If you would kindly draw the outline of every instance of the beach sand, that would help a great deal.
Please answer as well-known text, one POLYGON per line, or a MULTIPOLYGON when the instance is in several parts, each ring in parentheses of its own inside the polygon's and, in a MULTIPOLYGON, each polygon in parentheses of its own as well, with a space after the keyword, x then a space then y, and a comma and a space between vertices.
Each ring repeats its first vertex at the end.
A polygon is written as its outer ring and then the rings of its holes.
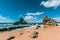
POLYGON ((40 29, 42 28, 40 28, 36 30, 34 28, 30 28, 17 30, 10 31, 4 32, 0 32, 0 40, 7 40, 9 37, 14 36, 15 38, 11 40, 60 40, 60 26, 45 26, 47 27, 40 29), (33 31, 37 31, 39 33, 37 38, 33 38, 35 39, 29 37, 29 36, 33 31), (22 34, 21 35, 21 33, 22 33, 22 34))

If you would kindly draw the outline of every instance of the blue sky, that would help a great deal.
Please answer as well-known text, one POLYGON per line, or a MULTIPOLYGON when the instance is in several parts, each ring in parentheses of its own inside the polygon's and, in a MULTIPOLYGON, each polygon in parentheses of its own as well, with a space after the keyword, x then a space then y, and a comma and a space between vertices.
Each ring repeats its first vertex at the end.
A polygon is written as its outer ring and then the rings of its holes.
POLYGON ((20 17, 22 17, 28 22, 41 22, 43 17, 46 16, 48 16, 55 19, 55 20, 60 21, 60 0, 0 0, 0 22, 13 22, 19 20, 20 17))

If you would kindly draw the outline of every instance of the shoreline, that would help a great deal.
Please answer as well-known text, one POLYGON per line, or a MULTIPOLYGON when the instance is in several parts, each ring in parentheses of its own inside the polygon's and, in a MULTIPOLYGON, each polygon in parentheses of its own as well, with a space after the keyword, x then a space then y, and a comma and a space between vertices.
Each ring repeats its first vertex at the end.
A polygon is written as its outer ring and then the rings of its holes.
POLYGON ((13 37, 14 36, 15 38, 11 40, 56 40, 57 39, 60 40, 60 27, 59 26, 53 26, 53 27, 51 27, 49 26, 49 28, 44 28, 42 29, 40 28, 38 29, 37 30, 33 27, 28 28, 26 27, 26 28, 22 28, 22 29, 16 29, 16 30, 12 30, 12 31, 0 32, 0 40, 7 40, 9 37, 13 37), (35 31, 37 31, 39 34, 37 38, 33 39, 29 37, 30 34, 35 31), (19 34, 22 33, 22 35, 19 34), (54 35, 52 36, 52 35, 54 35), (57 33, 57 34, 56 34, 57 33), (56 38, 57 37, 57 38, 56 38), (59 38, 59 39, 58 39, 59 38))
MULTIPOLYGON (((36 28, 37 25, 30 25, 32 26, 27 27, 29 26, 17 27, 15 27, 3 28, 0 29, 0 32, 9 31, 21 29, 26 28, 36 28)), ((38 26, 41 26, 42 29, 43 27, 42 23, 41 25, 38 26)), ((57 25, 60 26, 60 24, 57 25)))

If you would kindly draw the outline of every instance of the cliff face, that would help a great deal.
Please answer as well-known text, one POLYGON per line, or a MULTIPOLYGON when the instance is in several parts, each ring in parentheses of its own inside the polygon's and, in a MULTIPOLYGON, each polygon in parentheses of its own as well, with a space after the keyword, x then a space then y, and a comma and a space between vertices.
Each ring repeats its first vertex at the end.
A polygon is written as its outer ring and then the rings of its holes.
POLYGON ((27 24, 27 23, 23 18, 20 18, 20 20, 12 24, 15 25, 23 24, 27 24))
POLYGON ((19 24, 26 24, 27 23, 22 17, 19 21, 19 24))
POLYGON ((56 20, 52 19, 47 16, 46 15, 43 19, 43 24, 46 25, 53 25, 57 26, 57 24, 56 20))

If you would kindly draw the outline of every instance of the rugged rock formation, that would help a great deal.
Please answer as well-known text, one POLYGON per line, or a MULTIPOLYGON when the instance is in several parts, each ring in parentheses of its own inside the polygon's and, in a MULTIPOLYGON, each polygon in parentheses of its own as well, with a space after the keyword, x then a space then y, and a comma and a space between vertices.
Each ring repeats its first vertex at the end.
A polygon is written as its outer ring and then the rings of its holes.
POLYGON ((12 24, 15 25, 24 24, 28 23, 22 18, 20 18, 20 20, 12 24))
POLYGON ((1 30, 0 28, 0 32, 9 30, 6 28, 2 28, 1 30))
POLYGON ((43 19, 43 24, 45 25, 56 26, 58 25, 56 21, 57 20, 52 19, 47 16, 46 15, 43 19))

